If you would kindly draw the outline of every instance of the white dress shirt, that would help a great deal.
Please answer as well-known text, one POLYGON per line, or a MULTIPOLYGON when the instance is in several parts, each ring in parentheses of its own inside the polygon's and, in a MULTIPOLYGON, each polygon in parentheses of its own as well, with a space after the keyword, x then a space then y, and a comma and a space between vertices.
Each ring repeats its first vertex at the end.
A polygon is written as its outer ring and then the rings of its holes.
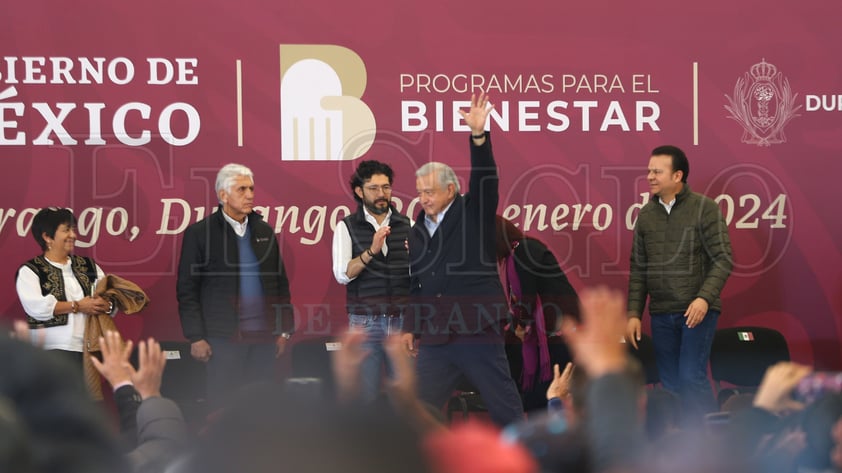
POLYGON ((668 215, 670 214, 672 209, 676 202, 676 198, 674 197, 669 203, 665 203, 664 201, 659 198, 659 202, 665 209, 667 211, 668 215))
MULTIPOLYGON (((353 259, 352 252, 352 240, 348 229, 343 220, 339 221, 336 226, 334 233, 332 245, 333 269, 334 276, 337 282, 343 285, 346 285, 355 279, 348 277, 347 272, 348 263, 353 259)), ((376 219, 363 207, 365 216, 365 220, 373 226, 375 232, 381 228, 390 225, 391 209, 389 209, 382 223, 378 224, 376 219)), ((381 251, 384 256, 388 255, 388 249, 386 244, 384 244, 381 251)))
MULTIPOLYGON (((19 270, 16 282, 17 293, 26 314, 39 321, 45 321, 54 317, 54 310, 58 301, 52 294, 42 295, 41 285, 38 275, 28 267, 24 266, 19 270)), ((82 313, 69 313, 67 324, 36 330, 38 338, 42 332, 45 338, 43 348, 48 349, 56 349, 79 352, 83 351, 83 344, 86 315, 82 313)), ((65 293, 68 301, 78 301, 91 294, 85 294, 81 286, 72 271, 70 258, 66 263, 62 264, 47 260, 51 264, 62 271, 65 293)), ((97 280, 102 279, 105 275, 97 264, 96 268, 97 280)), ((92 287, 96 286, 96 281, 92 281, 92 287)))
POLYGON ((237 221, 224 212, 224 210, 219 210, 222 212, 223 216, 238 236, 242 238, 245 234, 248 226, 248 215, 241 224, 237 221))

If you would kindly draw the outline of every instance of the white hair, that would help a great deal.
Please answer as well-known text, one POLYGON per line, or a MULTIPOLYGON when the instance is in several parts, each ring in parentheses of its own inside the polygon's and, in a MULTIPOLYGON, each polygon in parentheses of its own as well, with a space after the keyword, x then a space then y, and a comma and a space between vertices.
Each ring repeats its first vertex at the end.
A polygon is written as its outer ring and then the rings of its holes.
MULTIPOLYGON (((229 163, 221 168, 218 173, 215 184, 215 190, 218 197, 220 190, 224 190, 229 193, 236 179, 236 178, 241 176, 251 178, 253 184, 254 180, 254 176, 252 171, 247 167, 243 165, 234 163, 229 163)), ((222 203, 221 199, 219 202, 222 203)))
POLYGON ((450 184, 454 185, 456 193, 460 193, 460 185, 456 175, 452 168, 444 163, 436 162, 429 162, 420 167, 415 174, 416 177, 424 177, 433 174, 437 175, 439 185, 444 189, 450 184))

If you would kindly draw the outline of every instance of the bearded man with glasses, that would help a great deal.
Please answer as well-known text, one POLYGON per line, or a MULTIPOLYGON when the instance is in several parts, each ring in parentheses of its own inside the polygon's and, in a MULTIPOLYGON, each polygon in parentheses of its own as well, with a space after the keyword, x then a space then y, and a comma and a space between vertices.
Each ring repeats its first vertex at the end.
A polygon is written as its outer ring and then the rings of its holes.
MULTIPOLYGON (((385 365, 386 374, 391 376, 391 369, 382 344, 387 336, 401 332, 403 323, 403 311, 406 307, 409 289, 409 261, 406 243, 410 227, 409 219, 399 213, 391 203, 393 172, 389 165, 373 160, 367 160, 360 163, 350 179, 350 187, 359 208, 339 222, 335 229, 332 248, 333 270, 336 281, 346 286, 346 303, 350 329, 365 332, 366 338, 363 348, 368 353, 362 364, 358 390, 359 398, 364 402, 372 402, 379 396, 382 373, 385 365)), ((412 334, 404 335, 407 350, 413 347, 412 334)))

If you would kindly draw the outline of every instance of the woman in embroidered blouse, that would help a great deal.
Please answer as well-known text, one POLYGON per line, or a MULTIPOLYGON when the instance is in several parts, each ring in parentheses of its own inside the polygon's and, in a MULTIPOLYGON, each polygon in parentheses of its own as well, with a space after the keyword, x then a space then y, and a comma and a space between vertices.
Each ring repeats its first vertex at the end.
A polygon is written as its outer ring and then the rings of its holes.
POLYGON ((44 253, 24 263, 17 272, 16 289, 31 328, 36 329, 33 336, 43 343, 43 347, 72 361, 81 368, 86 317, 100 313, 113 313, 113 305, 106 299, 91 296, 97 280, 104 277, 103 270, 90 258, 73 255, 76 238, 76 219, 69 209, 59 208, 44 208, 35 215, 32 222, 32 234, 44 253))

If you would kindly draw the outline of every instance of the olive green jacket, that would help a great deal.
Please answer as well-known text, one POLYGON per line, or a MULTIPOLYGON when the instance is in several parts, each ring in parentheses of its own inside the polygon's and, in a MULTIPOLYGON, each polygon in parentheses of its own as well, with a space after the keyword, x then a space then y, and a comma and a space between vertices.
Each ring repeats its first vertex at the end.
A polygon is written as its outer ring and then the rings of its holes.
POLYGON ((641 209, 635 227, 630 263, 628 306, 630 316, 641 317, 649 295, 649 314, 683 313, 695 298, 701 297, 709 304, 709 310, 721 311, 720 294, 733 266, 731 247, 727 227, 719 207, 712 199, 694 192, 685 184, 676 197, 676 201, 669 215, 657 196, 641 209))

